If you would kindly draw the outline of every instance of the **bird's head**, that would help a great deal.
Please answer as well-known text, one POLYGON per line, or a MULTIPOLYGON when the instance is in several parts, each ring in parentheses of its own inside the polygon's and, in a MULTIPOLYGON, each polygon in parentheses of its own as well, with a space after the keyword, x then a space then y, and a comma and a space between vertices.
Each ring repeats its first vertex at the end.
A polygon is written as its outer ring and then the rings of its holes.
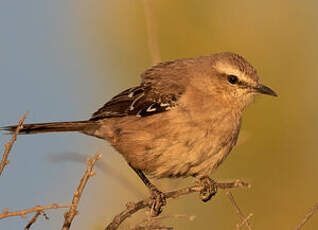
POLYGON ((201 67, 200 73, 195 76, 193 83, 206 92, 215 98, 218 98, 228 105, 238 106, 243 110, 253 99, 256 94, 265 94, 273 96, 277 96, 276 92, 259 82, 259 78, 256 69, 241 56, 230 52, 223 53, 219 53, 208 56, 200 57, 192 63, 199 62, 201 67))

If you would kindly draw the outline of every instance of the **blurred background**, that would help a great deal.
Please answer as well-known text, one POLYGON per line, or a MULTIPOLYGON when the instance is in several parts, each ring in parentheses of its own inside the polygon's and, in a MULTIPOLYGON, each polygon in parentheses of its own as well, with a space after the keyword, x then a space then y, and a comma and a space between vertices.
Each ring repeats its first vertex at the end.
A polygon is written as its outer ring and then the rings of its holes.
MULTIPOLYGON (((278 92, 279 98, 259 96, 245 113, 239 143, 213 177, 217 181, 242 179, 252 184, 251 190, 233 190, 233 194, 245 215, 253 213, 251 220, 253 229, 293 229, 301 220, 318 199, 317 171, 318 89, 318 2, 311 0, 254 1, 168 0, 115 0, 99 1, 93 0, 45 1, 35 0, 23 1, 0 1, 0 105, 1 111, 0 126, 15 124, 27 110, 31 111, 26 122, 39 122, 87 119, 93 112, 118 92, 139 83, 139 74, 152 65, 153 61, 148 44, 147 18, 151 20, 162 61, 209 54, 224 51, 236 52, 247 58, 258 70, 262 82, 278 92), (144 9, 150 9, 148 17, 144 9)), ((57 203, 70 203, 77 185, 86 168, 85 159, 102 149, 103 157, 96 171, 97 175, 89 181, 79 206, 80 213, 73 222, 72 229, 103 229, 113 216, 123 210, 126 202, 138 200, 148 195, 144 186, 129 168, 120 155, 104 141, 78 134, 69 133, 29 136, 20 136, 9 157, 11 163, 5 169, 1 179, 0 211, 7 207, 10 211, 57 203)), ((168 215, 180 214, 197 217, 193 221, 183 218, 167 218, 164 223, 177 229, 233 229, 240 221, 224 192, 220 191, 209 203, 202 203, 196 194, 169 201, 163 212, 168 215)), ((31 229, 57 229, 62 227, 64 210, 47 211, 50 220, 40 217, 31 229)), ((0 229, 23 229, 32 215, 26 219, 15 217, 0 220, 0 229)), ((153 181, 165 191, 189 185, 194 182, 190 179, 153 181)), ((318 219, 315 215, 303 229, 317 229, 318 219)), ((139 217, 128 220, 121 228, 126 229, 140 221, 139 217)), ((1 134, 1 154, 4 150, 3 142, 11 138, 1 134)))

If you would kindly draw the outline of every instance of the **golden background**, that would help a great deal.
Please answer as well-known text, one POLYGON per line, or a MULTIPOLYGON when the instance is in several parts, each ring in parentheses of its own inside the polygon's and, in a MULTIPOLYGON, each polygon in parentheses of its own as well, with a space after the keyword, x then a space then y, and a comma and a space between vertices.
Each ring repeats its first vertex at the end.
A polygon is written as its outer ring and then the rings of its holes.
MULTIPOLYGON (((232 51, 244 56, 257 69, 262 82, 276 91, 280 97, 258 96, 245 112, 239 142, 230 155, 212 177, 218 181, 229 181, 241 179, 252 184, 251 190, 239 189, 231 191, 245 216, 254 213, 250 220, 253 229, 261 230, 276 229, 294 229, 317 200, 318 188, 317 178, 318 170, 317 138, 318 122, 318 2, 311 0, 270 0, 266 1, 238 0, 215 1, 209 0, 62 0, 48 1, 32 0, 24 2, 0 2, 0 73, 2 88, 0 92, 1 104, 1 126, 14 124, 27 108, 31 111, 26 123, 87 119, 91 113, 120 91, 139 84, 139 75, 153 64, 147 27, 149 20, 145 12, 145 3, 149 5, 151 22, 162 61, 206 55, 217 52, 232 51)), ((58 134, 21 136, 15 145, 1 182, 0 209, 16 210, 54 203, 69 203, 85 169, 84 155, 93 155, 99 148, 103 151, 102 165, 96 168, 97 175, 90 179, 79 206, 80 215, 76 216, 71 229, 103 229, 113 216, 123 210, 127 201, 136 201, 148 195, 147 190, 120 155, 104 141, 77 134, 58 134)), ((235 229, 240 220, 225 193, 221 191, 208 203, 201 202, 197 193, 169 201, 162 214, 169 216, 162 222, 177 229, 187 230, 200 229, 235 229), (197 217, 193 220, 171 217, 177 214, 197 217)), ((58 229, 63 221, 63 210, 48 211, 50 221, 39 219, 32 229, 58 229)), ((153 182, 165 191, 192 185, 194 181, 190 178, 185 180, 162 180, 153 182)), ((0 229, 15 229, 26 224, 28 219, 16 218, 3 220, 0 224, 0 229)), ((139 222, 144 214, 143 210, 139 216, 127 220, 120 229, 127 229, 139 222)), ((305 230, 318 229, 318 213, 302 228, 305 230)))
MULTIPOLYGON (((317 200, 318 189, 316 176, 318 159, 316 150, 318 121, 317 112, 318 54, 317 50, 318 20, 318 4, 314 1, 257 1, 247 0, 241 1, 149 0, 162 61, 226 51, 237 52, 249 60, 258 70, 262 82, 275 90, 279 95, 278 99, 260 95, 245 113, 239 143, 213 177, 218 180, 244 179, 252 184, 251 190, 235 190, 233 193, 244 214, 253 213, 251 222, 254 229, 293 229, 317 200)), ((97 1, 80 1, 76 12, 81 23, 79 38, 84 43, 94 62, 98 71, 108 73, 98 78, 91 76, 99 87, 98 96, 103 100, 125 88, 138 84, 140 73, 152 64, 151 54, 148 48, 147 25, 143 1, 122 0, 110 1, 97 1), (103 86, 113 84, 101 93, 103 86)), ((166 223, 179 229, 234 229, 239 219, 224 192, 220 191, 214 199, 207 203, 202 203, 195 194, 169 201, 162 214, 170 215, 177 214, 193 215, 197 218, 193 221, 181 218, 167 218, 166 223)), ((106 213, 109 220, 122 209, 127 201, 139 199, 132 192, 116 183, 115 178, 104 187, 97 185, 98 197, 102 197, 105 190, 112 199, 105 197, 103 206, 99 201, 94 207, 101 213, 106 213)), ((142 192, 147 194, 143 186, 119 156, 109 150, 104 156, 104 161, 114 166, 142 192)), ((154 182, 162 187, 171 189, 187 185, 193 181, 167 180, 154 182)), ((303 229, 314 229, 318 224, 318 219, 314 217, 303 229)), ((105 219, 100 215, 97 226, 103 226, 105 219)), ((136 222, 130 219, 131 226, 136 222)), ((100 181, 102 176, 98 175, 100 181)))

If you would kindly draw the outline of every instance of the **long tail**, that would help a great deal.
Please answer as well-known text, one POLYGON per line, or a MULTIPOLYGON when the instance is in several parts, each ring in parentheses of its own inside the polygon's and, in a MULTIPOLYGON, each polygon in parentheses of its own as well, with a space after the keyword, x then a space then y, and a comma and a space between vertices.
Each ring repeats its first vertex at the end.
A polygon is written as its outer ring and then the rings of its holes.
MULTIPOLYGON (((22 134, 34 134, 38 133, 57 132, 71 132, 82 131, 85 129, 90 128, 95 125, 96 125, 96 122, 92 121, 73 121, 69 122, 58 122, 48 123, 28 124, 23 124, 23 128, 21 129, 19 133, 22 134)), ((15 126, 11 126, 1 127, 0 130, 8 131, 10 133, 16 132, 15 131, 17 127, 15 124, 15 126)))

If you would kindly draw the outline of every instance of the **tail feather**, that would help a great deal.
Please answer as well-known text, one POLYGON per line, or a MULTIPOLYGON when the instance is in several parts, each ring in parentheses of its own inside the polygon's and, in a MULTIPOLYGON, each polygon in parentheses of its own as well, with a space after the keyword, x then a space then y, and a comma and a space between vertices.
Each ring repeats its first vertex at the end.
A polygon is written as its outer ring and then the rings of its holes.
MULTIPOLYGON (((19 133, 22 134, 34 134, 38 133, 57 132, 71 132, 82 131, 85 129, 92 127, 96 122, 92 121, 73 121, 69 122, 58 122, 48 123, 28 124, 23 124, 23 128, 21 129, 19 133)), ((11 126, 1 127, 0 130, 3 130, 8 132, 9 133, 14 133, 17 127, 16 124, 15 126, 11 126)))

